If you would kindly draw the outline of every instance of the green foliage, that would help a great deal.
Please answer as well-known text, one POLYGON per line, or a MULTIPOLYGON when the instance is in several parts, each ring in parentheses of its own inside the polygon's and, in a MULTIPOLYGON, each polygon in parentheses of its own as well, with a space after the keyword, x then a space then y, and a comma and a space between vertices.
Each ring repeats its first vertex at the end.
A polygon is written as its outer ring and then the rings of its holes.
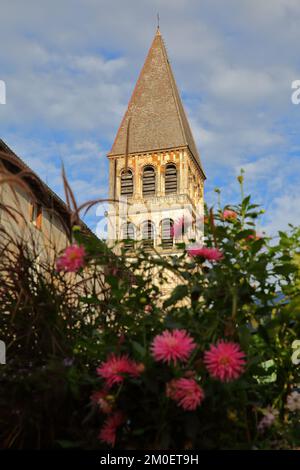
POLYGON ((255 231, 255 223, 261 212, 257 204, 252 204, 250 196, 243 197, 240 204, 229 208, 237 213, 235 218, 224 219, 223 210, 205 210, 205 246, 218 248, 224 256, 220 262, 208 262, 200 257, 191 258, 186 254, 171 258, 137 250, 133 260, 124 248, 117 258, 103 242, 84 236, 78 229, 74 233, 75 240, 86 247, 87 266, 78 274, 59 274, 47 259, 39 268, 24 244, 8 252, 3 249, 1 257, 1 275, 0 338, 4 338, 7 345, 8 364, 0 367, 0 434, 2 448, 48 448, 61 447, 99 448, 108 447, 96 437, 107 417, 97 405, 91 403, 90 394, 105 389, 105 383, 96 373, 96 368, 112 354, 126 355, 143 367, 138 375, 124 377, 122 383, 113 385, 108 392, 113 410, 121 410, 126 418, 117 435, 116 446, 131 449, 220 449, 293 448, 300 445, 299 414, 289 411, 286 406, 287 395, 299 384, 299 367, 291 362, 292 342, 300 336, 300 306, 299 249, 300 229, 291 226, 289 233, 280 232, 278 238, 258 237, 255 231), (204 352, 219 340, 238 343, 246 355, 247 367, 239 379, 226 383, 211 378, 203 362, 204 352), (151 353, 152 340, 164 330, 184 329, 192 336, 197 346, 187 363, 167 364, 155 361, 151 353), (172 380, 190 374, 204 389, 205 398, 195 411, 186 411, 166 395, 166 384, 172 380), (258 427, 270 406, 276 420, 268 427, 258 427), (176 288, 166 295, 164 290, 171 278, 176 279, 176 288))

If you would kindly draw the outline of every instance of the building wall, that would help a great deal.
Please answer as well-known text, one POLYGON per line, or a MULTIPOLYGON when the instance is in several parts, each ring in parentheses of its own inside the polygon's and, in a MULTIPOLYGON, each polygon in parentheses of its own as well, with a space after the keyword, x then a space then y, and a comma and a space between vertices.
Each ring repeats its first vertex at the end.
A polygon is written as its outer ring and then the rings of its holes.
POLYGON ((42 207, 41 227, 39 228, 30 220, 33 202, 30 195, 26 193, 23 189, 18 186, 11 187, 9 184, 5 183, 0 185, 0 202, 5 206, 13 208, 20 214, 17 214, 12 208, 12 212, 15 216, 16 220, 3 209, 0 208, 0 225, 8 234, 11 239, 16 241, 21 239, 26 241, 29 247, 35 248, 35 251, 42 257, 49 256, 53 257, 58 252, 65 248, 68 243, 68 237, 61 221, 58 215, 45 207, 42 207))

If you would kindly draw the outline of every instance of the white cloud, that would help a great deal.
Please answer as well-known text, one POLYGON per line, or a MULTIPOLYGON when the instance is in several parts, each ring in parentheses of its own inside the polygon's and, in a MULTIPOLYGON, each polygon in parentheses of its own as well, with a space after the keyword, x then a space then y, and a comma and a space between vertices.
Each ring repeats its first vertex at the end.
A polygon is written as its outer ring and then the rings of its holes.
MULTIPOLYGON (((271 211, 271 218, 289 202, 286 195, 287 187, 296 201, 299 193, 296 177, 299 173, 300 135, 300 108, 292 105, 290 99, 292 81, 300 78, 300 59, 297 45, 300 41, 300 0, 275 0, 263 2, 259 0, 227 0, 226 4, 216 0, 153 0, 153 2, 130 0, 125 4, 120 0, 90 0, 41 2, 37 0, 19 1, 1 0, 0 59, 0 78, 7 83, 7 105, 0 107, 1 137, 5 138, 54 189, 61 193, 60 172, 60 157, 63 160, 78 197, 90 199, 103 192, 108 180, 108 173, 105 155, 111 145, 154 33, 156 22, 156 12, 160 12, 161 28, 179 87, 183 94, 208 180, 206 193, 209 200, 213 186, 221 186, 228 201, 237 195, 233 180, 242 165, 245 169, 247 185, 271 211)), ((280 227, 284 217, 275 216, 280 227)), ((289 208, 281 213, 289 214, 289 208)), ((293 209, 295 216, 300 215, 293 209)))
POLYGON ((271 214, 267 217, 267 221, 264 225, 264 230, 269 234, 275 235, 278 230, 287 230, 288 223, 296 226, 299 225, 300 215, 300 200, 299 191, 293 192, 289 191, 275 198, 273 202, 273 209, 271 214))

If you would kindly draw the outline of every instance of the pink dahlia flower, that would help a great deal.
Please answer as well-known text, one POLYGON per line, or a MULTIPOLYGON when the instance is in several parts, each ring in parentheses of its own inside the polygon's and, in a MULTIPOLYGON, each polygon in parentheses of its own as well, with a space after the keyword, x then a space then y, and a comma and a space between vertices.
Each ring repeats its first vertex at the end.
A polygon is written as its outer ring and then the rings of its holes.
POLYGON ((262 235, 255 233, 249 235, 245 238, 248 240, 255 240, 255 241, 260 239, 263 238, 262 235))
POLYGON ((185 410, 191 411, 196 409, 200 405, 204 398, 204 391, 193 378, 181 378, 179 379, 174 379, 167 384, 166 389, 166 396, 177 402, 178 406, 181 406, 185 410))
POLYGON ((151 351, 153 356, 156 361, 160 361, 167 362, 169 365, 172 360, 176 366, 177 360, 183 361, 187 361, 189 357, 191 352, 195 349, 196 345, 191 337, 186 330, 180 330, 176 329, 172 331, 165 330, 161 335, 157 335, 154 339, 151 346, 151 351))
POLYGON ((74 244, 68 247, 67 247, 63 255, 57 259, 56 263, 56 267, 57 271, 73 272, 77 272, 80 268, 84 266, 84 258, 86 254, 84 247, 74 244))
POLYGON ((223 211, 222 218, 225 220, 233 220, 237 219, 238 215, 235 211, 227 209, 223 211))
POLYGON ((194 245, 196 246, 190 246, 187 250, 188 255, 192 257, 194 257, 198 256, 210 261, 219 261, 223 258, 223 254, 222 253, 218 248, 213 248, 201 247, 194 245))
POLYGON ((97 405, 104 414, 109 414, 112 412, 113 408, 112 404, 111 404, 109 399, 114 397, 112 397, 108 395, 108 391, 103 390, 101 391, 97 391, 93 392, 90 398, 93 404, 97 405))
POLYGON ((145 304, 144 311, 145 313, 150 314, 153 310, 153 309, 152 305, 148 304, 146 306, 145 304))
POLYGON ((116 411, 113 415, 109 416, 105 422, 99 434, 99 439, 103 442, 108 444, 114 447, 116 439, 116 433, 118 428, 125 422, 125 418, 124 414, 120 411, 116 411))
POLYGON ((246 362, 244 359, 245 355, 243 351, 242 352, 238 343, 220 341, 215 345, 211 345, 209 350, 204 353, 204 362, 211 376, 224 382, 228 382, 238 378, 243 373, 246 362))
POLYGON ((126 375, 129 375, 133 377, 136 377, 140 375, 140 371, 139 366, 134 360, 129 359, 127 355, 119 356, 115 356, 113 353, 107 360, 107 361, 102 363, 96 370, 97 374, 105 380, 108 387, 111 387, 115 384, 123 382, 126 375))

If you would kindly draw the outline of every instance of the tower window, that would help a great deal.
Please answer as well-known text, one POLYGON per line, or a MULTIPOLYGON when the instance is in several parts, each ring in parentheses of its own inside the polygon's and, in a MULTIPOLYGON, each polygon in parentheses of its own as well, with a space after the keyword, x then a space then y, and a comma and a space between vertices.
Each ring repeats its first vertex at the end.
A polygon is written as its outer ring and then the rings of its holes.
POLYGON ((154 224, 149 220, 147 221, 145 221, 142 226, 142 231, 143 247, 148 248, 150 248, 154 246, 154 224))
POLYGON ((143 195, 146 196, 153 195, 155 194, 156 186, 155 169, 151 166, 145 166, 143 172, 143 195))
POLYGON ((172 248, 173 246, 173 238, 174 240, 173 229, 174 221, 171 219, 163 219, 161 223, 161 231, 162 247, 165 249, 172 248))
POLYGON ((175 164, 171 163, 166 165, 165 176, 165 194, 176 193, 177 193, 177 169, 175 164))
POLYGON ((126 249, 130 249, 133 247, 135 238, 135 229, 134 225, 130 222, 129 222, 125 224, 124 225, 122 231, 122 237, 124 241, 124 248, 126 249))
POLYGON ((133 175, 132 171, 128 169, 127 171, 122 171, 121 176, 121 195, 128 196, 126 197, 131 197, 133 194, 133 175))

